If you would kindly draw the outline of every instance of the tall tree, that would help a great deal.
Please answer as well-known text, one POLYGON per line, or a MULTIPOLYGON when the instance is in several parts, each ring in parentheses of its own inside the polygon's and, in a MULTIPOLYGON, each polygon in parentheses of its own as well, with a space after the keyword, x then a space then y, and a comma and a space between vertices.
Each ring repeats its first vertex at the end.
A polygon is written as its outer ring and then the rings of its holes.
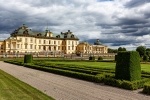
POLYGON ((122 47, 120 47, 119 46, 118 51, 126 51, 126 48, 122 47))
POLYGON ((137 53, 138 51, 141 57, 146 53, 146 47, 144 46, 138 46, 136 49, 137 53))
POLYGON ((147 48, 146 51, 150 51, 150 48, 147 48))

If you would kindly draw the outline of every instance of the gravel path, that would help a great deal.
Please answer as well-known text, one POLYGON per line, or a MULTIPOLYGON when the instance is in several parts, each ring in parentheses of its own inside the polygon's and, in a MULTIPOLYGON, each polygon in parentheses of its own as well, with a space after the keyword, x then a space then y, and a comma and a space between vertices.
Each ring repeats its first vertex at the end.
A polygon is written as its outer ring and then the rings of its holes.
POLYGON ((90 82, 80 80, 63 76, 45 72, 40 71, 19 66, 11 64, 10 64, 0 61, 0 69, 12 75, 22 81, 34 87, 51 96, 57 100, 150 100, 150 96, 142 94, 139 92, 143 90, 142 89, 134 91, 131 91, 117 88, 109 86, 107 86, 103 84, 98 84, 90 82))

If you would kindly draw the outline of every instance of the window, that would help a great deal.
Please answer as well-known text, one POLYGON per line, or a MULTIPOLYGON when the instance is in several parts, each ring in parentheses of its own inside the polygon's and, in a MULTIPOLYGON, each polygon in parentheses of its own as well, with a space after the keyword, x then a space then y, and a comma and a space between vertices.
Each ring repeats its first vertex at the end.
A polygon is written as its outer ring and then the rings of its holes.
POLYGON ((30 39, 30 43, 33 43, 33 39, 30 39))
POLYGON ((58 41, 58 46, 60 43, 60 41, 58 41))
POLYGON ((56 44, 56 41, 54 41, 54 44, 56 44))
POLYGON ((70 41, 68 41, 68 45, 70 45, 70 41))
POLYGON ((74 45, 74 41, 72 41, 72 45, 74 45))
POLYGON ((41 46, 39 46, 39 49, 41 49, 41 46))
POLYGON ((72 50, 74 50, 74 46, 72 46, 72 50))
POLYGON ((1 45, 1 49, 3 49, 3 45, 1 45))
POLYGON ((30 49, 32 49, 32 43, 30 46, 30 49))
POLYGON ((8 44, 8 48, 10 48, 10 44, 8 44))
POLYGON ((19 48, 19 44, 17 44, 17 48, 19 48))
POLYGON ((27 45, 25 43, 25 49, 27 49, 27 45))
POLYGON ((41 40, 39 40, 39 44, 41 44, 41 40))
POLYGON ((51 41, 49 39, 49 44, 51 44, 51 41))
POLYGON ((19 39, 22 40, 22 38, 19 39))
POLYGON ((27 38, 25 38, 25 42, 27 42, 27 38))
POLYGON ((56 50, 56 47, 54 45, 54 50, 56 50))
POLYGON ((46 40, 44 40, 44 44, 46 44, 46 40))
POLYGON ((68 50, 70 50, 70 46, 68 46, 68 50))
POLYGON ((58 46, 58 50, 60 50, 60 46, 58 46))

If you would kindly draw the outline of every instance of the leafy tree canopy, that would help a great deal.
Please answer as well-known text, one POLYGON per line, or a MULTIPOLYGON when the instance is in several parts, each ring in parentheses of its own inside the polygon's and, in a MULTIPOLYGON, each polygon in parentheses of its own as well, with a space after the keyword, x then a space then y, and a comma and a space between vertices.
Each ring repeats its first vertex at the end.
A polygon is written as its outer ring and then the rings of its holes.
POLYGON ((144 46, 138 46, 136 49, 137 53, 138 51, 141 57, 146 53, 146 47, 144 46))

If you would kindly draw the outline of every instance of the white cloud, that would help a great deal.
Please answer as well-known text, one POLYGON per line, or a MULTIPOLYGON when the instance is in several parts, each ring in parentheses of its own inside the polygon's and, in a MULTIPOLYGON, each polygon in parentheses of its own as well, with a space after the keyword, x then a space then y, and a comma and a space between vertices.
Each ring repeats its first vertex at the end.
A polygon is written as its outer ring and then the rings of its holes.
MULTIPOLYGON (((64 32, 70 30, 75 34, 82 40, 94 39, 98 38, 104 41, 103 43, 108 45, 109 47, 113 47, 115 48, 121 46, 128 47, 126 48, 131 48, 140 44, 140 42, 147 45, 149 36, 148 33, 150 24, 150 20, 149 18, 150 14, 148 10, 150 7, 149 1, 144 3, 139 0, 135 3, 136 0, 118 0, 103 2, 100 0, 43 0, 10 0, 0 0, 0 34, 4 34, 4 30, 6 34, 7 34, 14 30, 21 25, 25 23, 27 25, 31 28, 35 30, 39 30, 44 31, 48 21, 49 28, 52 32, 59 33, 62 31, 64 32), (141 30, 146 28, 147 31, 141 30), (130 6, 134 4, 134 7, 130 6), (122 44, 118 44, 119 41, 122 44), (143 40, 148 39, 145 41, 143 40)), ((0 37, 2 40, 4 36, 0 35, 0 37)))

